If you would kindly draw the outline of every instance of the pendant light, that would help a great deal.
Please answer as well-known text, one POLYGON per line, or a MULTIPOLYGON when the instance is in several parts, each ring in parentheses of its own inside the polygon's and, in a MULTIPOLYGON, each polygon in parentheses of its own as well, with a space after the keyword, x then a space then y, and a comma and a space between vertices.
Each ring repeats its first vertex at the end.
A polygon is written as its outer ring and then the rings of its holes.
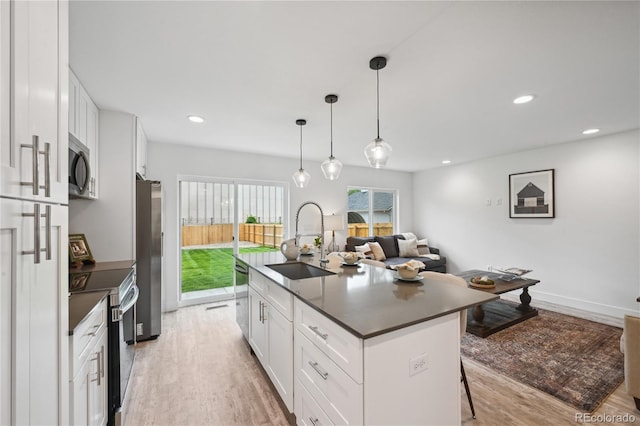
POLYGON ((334 94, 330 94, 325 97, 325 102, 330 104, 331 129, 330 136, 331 149, 329 158, 322 163, 321 168, 326 179, 331 180, 337 180, 341 172, 343 166, 342 163, 333 156, 333 148, 332 125, 332 105, 337 102, 338 96, 334 94))
POLYGON ((370 68, 376 71, 377 89, 377 137, 365 147, 364 153, 371 167, 378 168, 384 167, 391 154, 392 150, 391 146, 382 139, 380 138, 379 111, 379 70, 382 69, 386 66, 386 58, 382 57, 375 57, 371 59, 369 64, 370 68))
POLYGON ((306 125, 306 121, 307 120, 303 119, 296 120, 296 124, 300 126, 300 169, 294 173, 292 177, 297 187, 302 188, 308 186, 310 179, 310 174, 303 169, 302 160, 302 126, 306 125))

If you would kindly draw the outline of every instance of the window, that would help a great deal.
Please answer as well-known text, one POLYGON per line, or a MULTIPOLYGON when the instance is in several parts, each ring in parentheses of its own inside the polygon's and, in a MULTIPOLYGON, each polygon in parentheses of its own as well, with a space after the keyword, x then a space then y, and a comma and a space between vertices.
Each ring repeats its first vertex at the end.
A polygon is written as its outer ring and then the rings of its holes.
POLYGON ((397 191, 395 190, 355 187, 348 187, 348 236, 366 237, 371 235, 380 236, 390 235, 394 234, 394 227, 397 222, 397 191))

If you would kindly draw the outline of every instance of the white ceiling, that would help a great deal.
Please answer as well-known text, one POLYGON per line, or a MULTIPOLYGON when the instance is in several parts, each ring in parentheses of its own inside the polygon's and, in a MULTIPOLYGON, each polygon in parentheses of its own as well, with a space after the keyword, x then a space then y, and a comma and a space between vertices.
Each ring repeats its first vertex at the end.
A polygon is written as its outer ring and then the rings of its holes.
POLYGON ((298 158, 299 134, 296 118, 309 120, 303 131, 304 159, 323 161, 329 154, 329 106, 323 99, 330 92, 340 96, 334 107, 334 155, 347 165, 367 166, 362 148, 376 136, 375 105, 376 73, 368 67, 370 58, 380 55, 388 57, 387 67, 380 71, 380 134, 394 148, 388 169, 415 171, 440 166, 444 158, 456 163, 580 139, 585 128, 598 127, 604 135, 640 127, 640 2, 381 2, 344 2, 84 1, 73 0, 70 5, 70 64, 99 108, 125 111, 140 116, 149 140, 268 154, 298 158), (516 107, 511 100, 525 92, 538 95, 534 102, 516 107), (190 114, 202 115, 207 122, 196 126, 185 119, 190 114))

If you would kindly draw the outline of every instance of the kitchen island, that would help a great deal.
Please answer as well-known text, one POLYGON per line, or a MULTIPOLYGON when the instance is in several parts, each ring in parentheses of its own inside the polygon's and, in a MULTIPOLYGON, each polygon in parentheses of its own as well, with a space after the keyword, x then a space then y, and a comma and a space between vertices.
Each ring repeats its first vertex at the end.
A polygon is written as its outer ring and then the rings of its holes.
POLYGON ((468 307, 494 300, 497 296, 428 279, 412 282, 396 281, 394 271, 362 264, 355 266, 342 265, 339 257, 330 257, 329 264, 321 265, 318 256, 300 256, 300 261, 327 271, 330 275, 301 279, 289 279, 267 266, 286 262, 281 253, 257 253, 237 256, 249 266, 249 342, 288 408, 295 413, 298 424, 460 424, 459 312, 468 307))

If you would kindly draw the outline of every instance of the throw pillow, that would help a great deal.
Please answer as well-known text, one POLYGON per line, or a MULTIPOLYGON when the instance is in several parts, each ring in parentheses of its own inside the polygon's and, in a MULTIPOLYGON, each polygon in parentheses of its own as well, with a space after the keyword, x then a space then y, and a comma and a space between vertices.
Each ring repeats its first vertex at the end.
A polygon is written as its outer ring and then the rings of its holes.
POLYGON ((406 240, 398 239, 399 253, 400 257, 418 257, 420 254, 418 250, 417 243, 417 239, 412 239, 406 240))
POLYGON ((387 260, 384 252, 382 248, 379 243, 375 242, 371 242, 369 243, 368 243, 371 250, 372 251, 374 260, 379 261, 387 260))
POLYGON ((373 254, 370 247, 368 243, 359 246, 355 246, 355 250, 357 253, 361 253, 367 258, 373 258, 373 254))
POLYGON ((429 254, 430 254, 430 252, 427 239, 422 239, 417 241, 417 248, 420 255, 429 254))
POLYGON ((396 242, 396 237, 392 236, 375 236, 375 240, 381 247, 384 252, 386 258, 399 257, 398 246, 396 242))

